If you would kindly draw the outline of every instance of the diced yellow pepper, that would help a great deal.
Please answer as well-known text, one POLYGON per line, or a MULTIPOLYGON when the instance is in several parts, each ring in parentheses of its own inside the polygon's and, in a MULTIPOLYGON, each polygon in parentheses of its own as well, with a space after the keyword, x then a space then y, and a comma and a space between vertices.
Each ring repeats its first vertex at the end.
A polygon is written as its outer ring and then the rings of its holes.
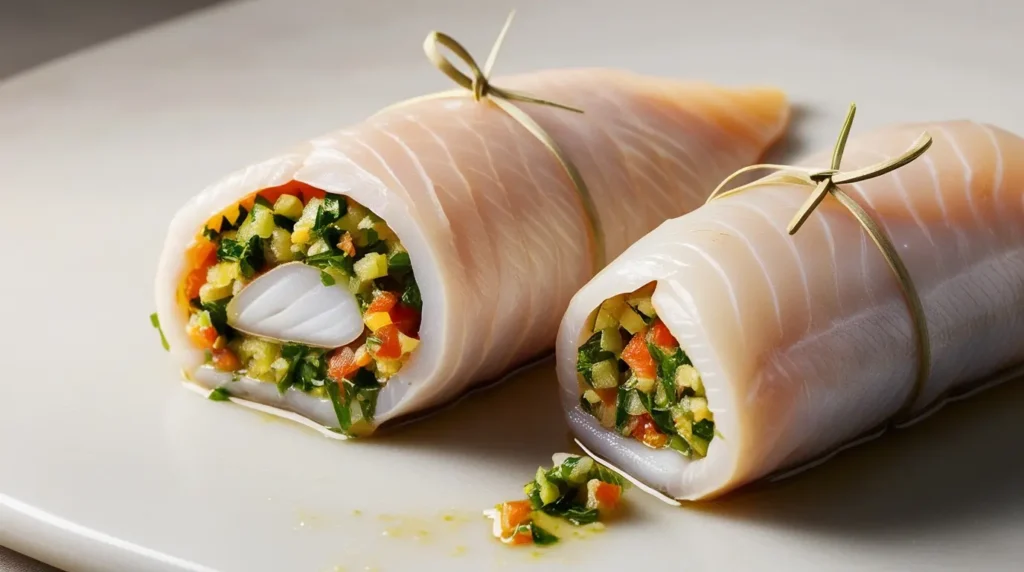
POLYGON ((399 338, 401 349, 402 354, 407 354, 412 352, 419 346, 420 340, 405 335, 399 332, 399 338))
POLYGON ((295 244, 304 244, 308 243, 311 237, 310 234, 310 227, 301 227, 296 225, 291 235, 291 241, 295 244))
POLYGON ((380 376, 389 377, 397 373, 402 368, 402 362, 399 360, 392 360, 382 359, 377 361, 377 372, 380 376))
POLYGON ((592 404, 597 404, 602 402, 601 398, 595 391, 591 389, 587 389, 583 394, 583 398, 587 401, 592 404))
POLYGON ((369 329, 373 332, 376 332, 380 329, 392 323, 390 315, 386 312, 374 312, 364 315, 364 322, 369 329))

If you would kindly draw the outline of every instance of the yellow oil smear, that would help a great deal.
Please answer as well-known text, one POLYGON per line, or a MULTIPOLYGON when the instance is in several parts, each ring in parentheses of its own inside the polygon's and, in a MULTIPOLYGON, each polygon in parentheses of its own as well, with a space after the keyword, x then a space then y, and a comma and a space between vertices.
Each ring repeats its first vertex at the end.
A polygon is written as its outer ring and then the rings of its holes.
MULTIPOLYGON (((462 511, 449 510, 429 516, 411 515, 383 514, 379 515, 378 519, 386 524, 381 533, 384 537, 402 540, 410 540, 421 545, 429 545, 446 544, 462 537, 459 533, 465 524, 474 521, 471 515, 462 511)), ((456 545, 449 554, 452 556, 461 556, 467 552, 467 548, 462 545, 456 545)))
POLYGON ((455 547, 452 552, 451 556, 455 557, 464 556, 468 551, 468 547, 461 545, 455 547))

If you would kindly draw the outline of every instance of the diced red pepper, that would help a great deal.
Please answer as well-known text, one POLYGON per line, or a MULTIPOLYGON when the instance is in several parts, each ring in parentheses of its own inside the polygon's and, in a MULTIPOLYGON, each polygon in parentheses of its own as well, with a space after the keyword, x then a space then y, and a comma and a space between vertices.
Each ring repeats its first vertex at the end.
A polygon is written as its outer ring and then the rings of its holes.
POLYGON ((212 350, 212 362, 215 368, 222 371, 237 371, 241 366, 239 359, 230 349, 212 350))
POLYGON ((664 447, 667 443, 668 437, 659 431, 650 414, 646 413, 638 417, 638 423, 631 433, 633 437, 648 446, 657 449, 664 447))
POLYGON ((402 354, 401 349, 401 343, 399 337, 399 329, 393 323, 380 328, 374 335, 382 342, 373 354, 379 359, 387 359, 391 360, 400 358, 402 354))
POLYGON ((368 307, 365 313, 389 312, 394 308, 397 303, 399 298, 396 293, 387 291, 382 291, 376 293, 374 298, 368 307))
MULTIPOLYGON (((529 501, 523 500, 518 501, 513 501, 502 503, 500 510, 500 522, 503 539, 512 536, 520 525, 528 523, 531 517, 532 507, 529 501)), ((532 535, 520 533, 512 538, 511 544, 522 544, 532 542, 532 535)))
POLYGON ((212 327, 208 326, 206 327, 190 327, 187 332, 191 341, 198 347, 202 349, 211 349, 213 346, 218 336, 217 330, 212 327))
POLYGON ((328 359, 328 377, 337 382, 347 379, 353 374, 361 368, 356 362, 355 353, 350 347, 343 347, 333 352, 328 359))
POLYGON ((594 497, 597 504, 597 508, 601 510, 608 510, 616 507, 621 497, 622 489, 619 485, 599 481, 594 490, 594 497))
POLYGON ((401 303, 397 303, 389 312, 392 323, 397 327, 400 332, 409 337, 418 338, 421 316, 420 312, 413 308, 401 303))
POLYGON ((656 320, 651 328, 651 341, 657 346, 670 349, 678 347, 678 343, 661 320, 656 320))
POLYGON ((631 339, 622 352, 621 357, 630 367, 637 377, 648 379, 655 379, 657 374, 656 365, 647 347, 646 340, 646 328, 635 334, 631 339))

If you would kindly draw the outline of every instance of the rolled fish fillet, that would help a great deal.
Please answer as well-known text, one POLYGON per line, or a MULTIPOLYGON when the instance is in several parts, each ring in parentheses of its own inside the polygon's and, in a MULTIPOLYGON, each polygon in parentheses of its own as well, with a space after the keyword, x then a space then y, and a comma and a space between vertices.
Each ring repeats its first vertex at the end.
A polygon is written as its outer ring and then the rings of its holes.
MULTIPOLYGON (((281 156, 244 168, 201 192, 174 216, 159 266, 156 291, 159 317, 172 353, 188 379, 220 398, 272 407, 275 414, 292 413, 343 434, 365 435, 382 423, 445 403, 481 381, 491 380, 553 348, 559 320, 573 293, 596 272, 591 260, 595 243, 581 197, 550 149, 491 102, 474 100, 468 96, 423 100, 391 108, 359 124, 313 140, 281 156)), ((598 211, 608 261, 664 219, 699 206, 722 176, 758 158, 785 128, 789 109, 782 93, 772 89, 727 89, 603 70, 576 70, 538 73, 496 81, 498 85, 584 110, 584 114, 532 104, 519 104, 556 141, 583 176, 598 211)))
MULTIPOLYGON (((711 498, 766 475, 795 470, 871 435, 890 421, 910 422, 952 398, 986 386, 1024 361, 1024 322, 1018 310, 1024 303, 1024 140, 993 126, 959 121, 890 127, 850 140, 842 162, 846 172, 898 156, 925 130, 935 141, 920 159, 881 178, 840 186, 878 222, 903 259, 924 305, 931 347, 931 373, 915 397, 918 352, 910 315, 893 272, 856 219, 829 195, 794 236, 787 235, 787 225, 811 192, 809 187, 782 182, 761 185, 717 199, 685 216, 665 222, 604 269, 572 299, 558 334, 557 363, 562 398, 572 429, 586 447, 646 485, 677 500, 711 498)), ((803 165, 820 168, 829 164, 828 154, 809 158, 803 165)))

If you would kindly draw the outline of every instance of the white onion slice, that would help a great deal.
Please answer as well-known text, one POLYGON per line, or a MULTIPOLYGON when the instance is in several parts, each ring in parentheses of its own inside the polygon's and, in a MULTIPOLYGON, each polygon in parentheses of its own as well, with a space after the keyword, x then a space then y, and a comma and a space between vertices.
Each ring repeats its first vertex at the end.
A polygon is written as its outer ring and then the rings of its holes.
POLYGON ((357 339, 364 327, 356 298, 342 285, 325 286, 321 281, 321 270, 295 261, 279 266, 259 277, 242 289, 227 305, 227 319, 230 326, 247 334, 287 342, 294 342, 316 347, 333 348, 345 345, 357 339))

